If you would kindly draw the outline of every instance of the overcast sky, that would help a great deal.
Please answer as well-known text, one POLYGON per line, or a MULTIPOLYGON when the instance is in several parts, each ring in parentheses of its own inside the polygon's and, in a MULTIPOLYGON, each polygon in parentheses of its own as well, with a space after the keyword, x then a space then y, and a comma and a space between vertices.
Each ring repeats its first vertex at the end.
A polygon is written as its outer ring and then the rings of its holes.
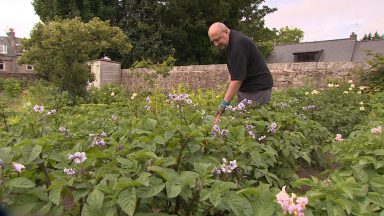
POLYGON ((370 32, 375 33, 377 30, 380 35, 384 33, 384 15, 383 11, 384 5, 384 0, 297 0, 266 0, 264 3, 270 7, 275 7, 279 10, 265 17, 266 25, 271 28, 275 27, 278 29, 287 26, 291 28, 298 28, 304 31, 304 41, 313 41, 348 38, 352 31, 358 34, 358 39, 362 38, 364 34, 370 32))
MULTIPOLYGON (((281 28, 287 26, 291 28, 298 28, 304 31, 304 41, 315 41, 335 39, 346 38, 353 32, 357 33, 360 40, 365 33, 374 32, 378 31, 380 35, 384 33, 384 14, 382 11, 384 7, 384 0, 289 0, 266 0, 265 4, 269 6, 279 8, 276 12, 269 14, 265 17, 266 25, 271 28, 281 28)), ((0 0, 0 35, 5 36, 7 31, 10 27, 14 28, 17 37, 29 37, 29 34, 33 27, 39 20, 31 4, 32 0, 0 0)))

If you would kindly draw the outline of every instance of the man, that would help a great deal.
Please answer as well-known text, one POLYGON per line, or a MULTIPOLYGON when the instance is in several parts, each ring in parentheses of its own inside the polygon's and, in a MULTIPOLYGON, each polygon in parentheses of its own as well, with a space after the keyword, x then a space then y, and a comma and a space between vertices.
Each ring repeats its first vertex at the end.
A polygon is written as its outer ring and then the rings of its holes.
POLYGON ((230 82, 224 98, 218 107, 217 116, 218 117, 223 113, 225 109, 236 94, 238 97, 238 103, 245 99, 251 100, 259 105, 263 105, 269 102, 271 95, 273 83, 272 76, 264 60, 255 44, 252 40, 242 33, 228 28, 223 23, 217 22, 210 26, 208 33, 211 42, 217 47, 221 49, 225 49, 227 54, 227 65, 230 75, 230 82))

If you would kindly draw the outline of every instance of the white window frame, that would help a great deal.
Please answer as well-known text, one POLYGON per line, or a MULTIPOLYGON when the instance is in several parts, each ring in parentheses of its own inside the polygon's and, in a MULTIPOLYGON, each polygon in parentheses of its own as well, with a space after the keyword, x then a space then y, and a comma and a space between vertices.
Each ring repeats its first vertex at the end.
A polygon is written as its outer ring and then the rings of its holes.
POLYGON ((0 44, 0 53, 3 54, 7 54, 7 45, 0 44))
POLYGON ((3 68, 1 69, 0 67, 0 71, 5 70, 5 62, 4 61, 0 61, 0 65, 1 64, 3 68))

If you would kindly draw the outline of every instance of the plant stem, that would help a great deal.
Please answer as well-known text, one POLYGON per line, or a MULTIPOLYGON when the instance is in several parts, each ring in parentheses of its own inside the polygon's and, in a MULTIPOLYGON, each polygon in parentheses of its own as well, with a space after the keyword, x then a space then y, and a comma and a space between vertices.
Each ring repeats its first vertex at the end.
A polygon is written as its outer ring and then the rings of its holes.
POLYGON ((3 121, 3 122, 5 126, 5 130, 8 132, 9 131, 9 127, 8 127, 5 114, 3 106, 1 109, 1 114, 3 121))
POLYGON ((181 148, 179 152, 176 165, 175 170, 176 171, 178 172, 179 170, 180 165, 183 152, 185 148, 186 144, 186 141, 185 144, 183 144, 182 143, 181 148))

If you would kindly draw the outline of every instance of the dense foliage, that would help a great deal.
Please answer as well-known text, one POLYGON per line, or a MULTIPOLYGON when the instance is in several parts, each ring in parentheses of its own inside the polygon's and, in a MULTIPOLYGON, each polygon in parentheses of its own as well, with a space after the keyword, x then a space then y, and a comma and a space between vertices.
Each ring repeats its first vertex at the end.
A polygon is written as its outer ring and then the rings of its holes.
POLYGON ((127 55, 121 55, 112 51, 107 54, 115 60, 121 60, 126 68, 135 61, 149 59, 154 62, 161 62, 170 55, 174 55, 178 65, 205 64, 223 62, 223 54, 213 49, 207 36, 207 29, 213 22, 220 21, 226 23, 230 28, 243 31, 253 38, 255 42, 270 40, 273 31, 264 26, 264 17, 277 9, 263 5, 264 0, 186 0, 182 1, 176 0, 155 1, 151 0, 124 0, 120 1, 84 0, 72 0, 68 1, 60 0, 55 1, 47 0, 34 0, 33 4, 36 12, 45 24, 57 18, 69 18, 80 17, 82 21, 87 22, 94 17, 98 17, 102 20, 109 20, 112 25, 120 27, 131 40, 133 47, 132 52, 127 55))
POLYGON ((125 53, 129 52, 131 46, 126 35, 117 27, 110 26, 109 22, 105 22, 95 18, 87 23, 82 22, 78 19, 68 19, 57 21, 53 21, 46 24, 39 23, 32 31, 30 39, 24 39, 22 43, 24 51, 19 61, 21 63, 33 65, 35 71, 39 77, 53 83, 63 91, 67 91, 73 96, 85 94, 86 87, 88 83, 94 81, 94 76, 90 68, 89 61, 97 58, 103 53, 110 49, 125 53))
POLYGON ((18 214, 57 215, 210 215, 280 215, 298 212, 308 215, 374 215, 383 211, 383 149, 381 144, 384 138, 381 132, 383 112, 383 93, 369 95, 353 83, 338 83, 334 82, 324 89, 292 89, 288 91, 274 93, 273 100, 268 106, 256 108, 246 102, 242 105, 229 108, 224 114, 219 125, 214 125, 214 111, 221 98, 213 91, 202 90, 189 92, 182 88, 169 91, 159 89, 156 93, 127 93, 119 87, 113 86, 91 90, 88 98, 83 98, 83 104, 74 106, 65 94, 44 83, 38 83, 24 90, 17 98, 2 94, 2 101, 8 101, 1 106, 0 163, 0 203, 18 214), (309 199, 296 197, 299 204, 292 210, 285 202, 288 196, 284 191, 295 192, 309 199), (308 179, 302 171, 311 168, 325 171, 321 174, 308 179))

